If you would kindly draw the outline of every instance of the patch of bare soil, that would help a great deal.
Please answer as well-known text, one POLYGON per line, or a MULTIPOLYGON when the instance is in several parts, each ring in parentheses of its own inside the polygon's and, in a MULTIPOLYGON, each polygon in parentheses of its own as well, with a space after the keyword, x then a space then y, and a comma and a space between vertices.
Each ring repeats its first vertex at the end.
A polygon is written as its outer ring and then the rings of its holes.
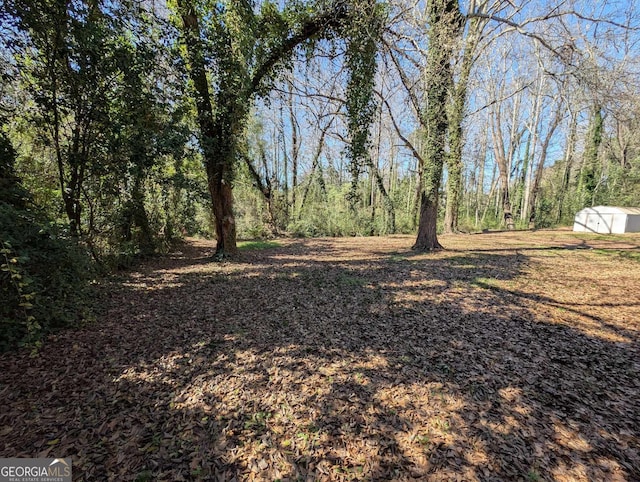
POLYGON ((96 304, 102 312, 93 325, 52 335, 36 359, 20 352, 0 357, 0 455, 4 457, 72 456, 75 480, 260 480, 466 480, 553 480, 557 481, 640 480, 640 236, 589 236, 560 231, 444 236, 441 240, 448 250, 427 255, 411 252, 412 237, 282 240, 279 247, 244 251, 240 262, 212 263, 213 243, 191 239, 182 250, 111 281, 96 304))

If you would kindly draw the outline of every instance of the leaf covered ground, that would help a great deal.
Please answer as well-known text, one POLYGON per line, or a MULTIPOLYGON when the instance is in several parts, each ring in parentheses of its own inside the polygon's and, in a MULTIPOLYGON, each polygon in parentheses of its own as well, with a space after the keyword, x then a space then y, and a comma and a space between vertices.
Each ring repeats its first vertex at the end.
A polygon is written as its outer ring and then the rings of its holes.
POLYGON ((412 237, 289 240, 247 246, 238 262, 213 263, 213 243, 190 239, 179 251, 109 281, 94 302, 101 309, 95 324, 50 336, 37 358, 24 351, 0 356, 0 457, 73 457, 75 480, 238 480, 345 480, 553 480, 557 481, 640 480, 640 236, 577 235, 565 230, 444 236, 445 251, 429 254, 411 252, 412 237))

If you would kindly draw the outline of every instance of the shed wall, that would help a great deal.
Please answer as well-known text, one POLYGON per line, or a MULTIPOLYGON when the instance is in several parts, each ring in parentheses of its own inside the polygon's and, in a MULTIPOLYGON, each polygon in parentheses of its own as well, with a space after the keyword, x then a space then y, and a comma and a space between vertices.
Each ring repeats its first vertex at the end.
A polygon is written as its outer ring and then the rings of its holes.
POLYGON ((594 208, 586 208, 576 213, 573 229, 575 231, 608 234, 622 234, 626 232, 640 232, 640 214, 636 214, 635 209, 630 212, 624 212, 625 210, 629 211, 631 208, 615 208, 598 207, 594 208))
POLYGON ((628 215, 627 218, 626 232, 640 232, 640 215, 628 215))
POLYGON ((586 216, 585 226, 585 230, 589 232, 599 233, 603 233, 607 234, 611 232, 611 227, 613 223, 614 214, 587 213, 586 216))
POLYGON ((573 231, 580 232, 582 232, 587 231, 586 226, 586 213, 582 211, 581 211, 576 214, 574 221, 573 231))
POLYGON ((626 228, 627 224, 628 214, 615 214, 612 216, 613 220, 611 226, 610 233, 621 234, 625 233, 626 228))

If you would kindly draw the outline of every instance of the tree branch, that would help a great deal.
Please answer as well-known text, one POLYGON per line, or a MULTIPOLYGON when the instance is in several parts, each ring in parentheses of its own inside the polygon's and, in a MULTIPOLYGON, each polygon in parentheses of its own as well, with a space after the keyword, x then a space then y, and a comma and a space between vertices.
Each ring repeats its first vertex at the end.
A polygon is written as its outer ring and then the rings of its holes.
POLYGON ((283 59, 299 45, 305 41, 325 32, 329 29, 340 26, 341 21, 348 17, 348 7, 344 0, 337 0, 329 10, 315 17, 308 19, 294 32, 281 43, 272 49, 264 60, 256 69, 250 81, 250 90, 249 95, 255 93, 258 89, 265 76, 270 73, 276 64, 283 59))
POLYGON ((418 160, 420 166, 424 165, 422 156, 418 152, 413 145, 402 133, 394 117, 390 106, 386 98, 383 97, 380 93, 376 91, 376 93, 380 98, 385 105, 389 113, 389 116, 391 120, 398 137, 402 140, 405 145, 411 152, 415 159, 418 160))
POLYGON ((523 26, 513 21, 506 18, 495 15, 478 12, 473 12, 468 14, 468 18, 479 18, 503 23, 512 27, 520 34, 533 39, 541 43, 546 48, 559 57, 562 55, 550 44, 543 38, 537 34, 524 29, 523 26))

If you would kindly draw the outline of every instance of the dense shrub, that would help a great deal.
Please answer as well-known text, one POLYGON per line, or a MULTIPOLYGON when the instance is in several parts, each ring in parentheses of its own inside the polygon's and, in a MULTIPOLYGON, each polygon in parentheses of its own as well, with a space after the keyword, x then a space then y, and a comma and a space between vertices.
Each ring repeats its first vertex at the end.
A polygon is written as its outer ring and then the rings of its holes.
POLYGON ((28 194, 20 185, 12 170, 12 163, 15 155, 7 139, 0 134, 0 351, 22 344, 38 346, 43 334, 58 328, 76 324, 86 317, 88 312, 87 291, 88 281, 91 275, 91 264, 87 255, 74 241, 65 237, 64 232, 46 219, 31 202, 28 194))

